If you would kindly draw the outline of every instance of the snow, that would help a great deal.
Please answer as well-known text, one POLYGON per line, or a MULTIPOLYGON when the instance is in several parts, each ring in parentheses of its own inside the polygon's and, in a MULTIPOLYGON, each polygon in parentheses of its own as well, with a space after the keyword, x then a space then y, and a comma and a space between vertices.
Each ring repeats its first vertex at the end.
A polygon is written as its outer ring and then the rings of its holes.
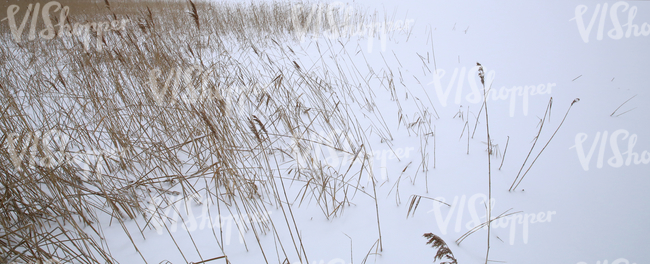
MULTIPOLYGON (((587 43, 583 40, 575 16, 581 5, 586 5, 583 21, 588 24, 595 9, 605 3, 572 1, 359 1, 355 3, 403 21, 413 18, 412 33, 394 32, 383 47, 377 36, 369 50, 367 38, 341 38, 350 57, 340 55, 340 63, 353 63, 366 74, 369 66, 378 75, 391 71, 395 79, 396 95, 410 123, 423 116, 420 107, 428 107, 431 127, 408 129, 398 122, 398 108, 390 93, 377 82, 373 82, 374 109, 355 109, 354 113, 366 131, 370 147, 375 154, 372 167, 378 181, 376 190, 383 251, 376 251, 373 245, 379 237, 372 184, 364 173, 363 190, 349 197, 351 205, 329 220, 314 200, 291 206, 309 263, 361 263, 370 251, 367 263, 431 263, 436 252, 421 235, 431 232, 444 239, 460 263, 485 263, 487 230, 482 228, 458 245, 454 241, 486 218, 485 200, 488 194, 488 160, 484 111, 480 116, 474 137, 469 139, 469 155, 467 149, 468 122, 471 136, 482 101, 470 97, 473 85, 482 93, 476 62, 483 65, 493 90, 503 94, 499 100, 488 99, 490 136, 501 153, 491 159, 493 217, 507 211, 520 213, 492 223, 489 260, 510 263, 650 263, 650 228, 646 225, 650 219, 649 165, 650 137, 648 93, 650 57, 647 49, 650 39, 642 35, 614 39, 607 34, 615 28, 609 9, 605 14, 602 40, 597 39, 601 15, 596 18, 587 43), (551 97, 552 109, 524 171, 552 136, 574 99, 581 98, 571 108, 565 121, 515 191, 508 191, 530 150, 551 97), (411 194, 440 199, 451 207, 423 198, 413 216, 407 217, 411 194), (625 163, 629 145, 640 156, 639 163, 625 163), (382 117, 394 140, 384 143, 379 135, 385 132, 382 117), (535 86, 535 92, 529 92, 527 98, 512 88, 535 86), (420 167, 425 137, 426 172, 420 167), (435 138, 421 135, 435 125, 435 138), (615 145, 620 149, 622 165, 617 164, 615 145), (508 138, 508 147, 501 170, 500 166, 508 138), (631 100, 611 115, 617 107, 633 96, 631 100), (399 195, 393 188, 399 181, 399 195), (454 117, 460 110, 464 118, 454 117), (436 70, 440 86, 436 86, 436 70), (400 83, 399 71, 405 84, 400 83)), ((185 255, 181 256, 166 230, 160 234, 154 229, 145 232, 147 239, 134 235, 134 241, 149 263, 197 261, 222 256, 209 225, 199 226, 207 207, 188 201, 192 214, 180 213, 187 221, 196 220, 191 239, 179 223, 174 239, 185 255)), ((221 216, 226 229, 224 249, 231 263, 265 263, 260 250, 261 244, 269 263, 279 262, 273 234, 260 235, 258 243, 252 230, 244 233, 245 247, 232 220, 234 213, 221 216)), ((113 256, 123 263, 137 263, 142 261, 119 225, 103 226, 113 256)), ((301 58, 302 66, 331 64, 334 59, 325 57, 321 62, 313 41, 307 37, 303 43, 290 44, 301 58)), ((267 207, 268 215, 280 232, 292 264, 298 262, 282 209, 267 207)), ((643 29, 643 23, 650 21, 650 2, 628 1, 629 9, 637 7, 633 21, 643 29)), ((323 160, 338 168, 349 165, 342 154, 336 159, 326 150, 323 160)), ((318 39, 322 54, 331 55, 324 47, 342 49, 338 40, 318 39)), ((626 24, 630 13, 622 11, 624 2, 608 2, 609 8, 617 5, 620 24, 626 24)), ((291 201, 301 190, 286 181, 291 201)), ((226 263, 223 259, 207 263, 226 263)))

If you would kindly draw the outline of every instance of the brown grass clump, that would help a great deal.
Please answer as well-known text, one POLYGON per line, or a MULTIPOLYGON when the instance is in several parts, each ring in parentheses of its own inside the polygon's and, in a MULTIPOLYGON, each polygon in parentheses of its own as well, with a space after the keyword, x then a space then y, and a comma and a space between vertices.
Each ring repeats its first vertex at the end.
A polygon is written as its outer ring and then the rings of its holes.
MULTIPOLYGON (((282 211, 285 223, 276 225, 265 221, 251 221, 240 229, 253 231, 268 264, 259 236, 268 232, 278 240, 283 260, 296 255, 304 262, 308 260, 290 205, 315 200, 326 217, 335 217, 349 202, 346 194, 362 190, 358 187, 364 173, 369 174, 365 134, 348 110, 354 103, 372 103, 372 98, 357 98, 356 90, 369 91, 369 84, 347 84, 346 79, 364 79, 356 68, 344 64, 335 70, 304 65, 286 43, 295 44, 298 39, 291 17, 308 17, 307 9, 292 9, 293 4, 286 2, 250 4, 189 1, 59 1, 70 9, 65 21, 59 21, 59 11, 50 10, 56 36, 49 40, 38 35, 44 28, 41 16, 37 19, 35 39, 29 39, 31 15, 24 28, 21 43, 16 42, 7 22, 0 23, 0 106, 0 147, 0 258, 0 262, 54 260, 79 263, 115 263, 102 230, 103 218, 121 226, 139 254, 134 237, 146 235, 154 218, 165 220, 161 208, 176 206, 171 196, 198 197, 218 208, 216 214, 235 212, 259 215, 271 206, 282 211), (317 161, 318 149, 330 148, 354 158, 356 167, 335 168, 317 161), (84 25, 89 28, 85 33, 60 34, 60 23, 83 30, 84 25), (102 21, 112 26, 111 21, 127 21, 124 27, 99 32, 102 21), (285 188, 284 181, 302 184, 298 196, 285 188), (278 235, 282 227, 291 239, 278 235), (139 232, 126 228, 134 222, 139 232), (161 201, 151 208, 147 201, 161 201)), ((225 259, 222 230, 212 231, 225 259)), ((29 3, 21 3, 16 18, 19 25, 25 15, 29 3)), ((306 32, 318 32, 329 25, 315 26, 302 24, 306 32)), ((204 262, 221 256, 205 256, 204 262)))
POLYGON ((449 248, 443 239, 431 233, 425 233, 423 236, 428 239, 427 244, 434 248, 438 248, 438 250, 433 258, 433 261, 440 260, 444 258, 450 261, 441 262, 441 264, 456 264, 458 263, 454 255, 449 248))
POLYGON ((446 259, 450 261, 441 262, 441 264, 457 264, 457 261, 454 256, 452 252, 442 238, 434 234, 430 233, 425 233, 423 236, 428 239, 427 244, 431 244, 432 248, 438 248, 438 249, 433 261, 446 259))

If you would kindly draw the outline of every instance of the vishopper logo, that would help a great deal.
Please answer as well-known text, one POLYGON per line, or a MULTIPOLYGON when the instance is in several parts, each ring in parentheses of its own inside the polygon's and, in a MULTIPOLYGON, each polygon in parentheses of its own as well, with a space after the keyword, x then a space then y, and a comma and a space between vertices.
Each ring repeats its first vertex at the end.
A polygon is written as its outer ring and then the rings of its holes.
MULTIPOLYGON (((462 222, 465 215, 465 205, 467 205, 469 216, 471 220, 465 223, 465 230, 472 230, 486 222, 486 212, 483 212, 483 216, 478 216, 477 207, 482 208, 486 208, 488 197, 484 194, 473 194, 468 200, 466 195, 462 195, 461 197, 455 196, 453 201, 450 207, 443 203, 447 200, 443 197, 436 197, 433 203, 433 208, 427 213, 433 213, 440 232, 444 235, 448 232, 449 225, 455 213, 456 216, 454 230, 457 233, 462 231, 462 222), (443 211, 447 211, 446 208, 449 208, 445 217, 443 211)), ((531 213, 521 213, 505 215, 497 219, 494 217, 492 221, 491 228, 509 228, 509 241, 510 245, 514 245, 517 231, 517 225, 521 225, 522 238, 525 245, 529 238, 529 230, 530 224, 552 222, 552 216, 556 214, 555 210, 545 212, 531 213)), ((490 208, 494 208, 496 200, 492 197, 490 208)))
POLYGON ((45 28, 40 31, 38 35, 41 39, 50 40, 58 36, 59 38, 75 36, 83 38, 82 42, 86 51, 90 50, 90 43, 91 29, 96 33, 96 46, 97 51, 102 51, 103 47, 103 38, 104 34, 110 31, 124 30, 126 25, 130 21, 126 19, 103 22, 87 22, 83 24, 75 23, 71 28, 70 24, 66 24, 70 10, 68 6, 62 6, 58 1, 51 1, 40 7, 40 3, 29 4, 21 21, 19 26, 17 26, 16 17, 20 10, 20 6, 14 4, 7 7, 7 17, 0 21, 7 20, 15 42, 21 44, 23 32, 31 13, 31 20, 30 29, 28 35, 28 40, 36 40, 36 27, 40 12, 45 28), (54 12, 59 12, 58 25, 58 34, 54 29, 51 18, 50 10, 54 12))
POLYGON ((224 245, 230 245, 233 232, 233 227, 237 229, 240 244, 244 244, 243 235, 249 228, 251 224, 256 223, 264 224, 270 222, 271 211, 230 215, 224 215, 218 214, 212 218, 210 212, 208 198, 196 194, 189 197, 185 197, 178 193, 167 198, 167 201, 172 201, 169 205, 160 197, 156 198, 151 201, 146 209, 147 217, 151 217, 150 223, 160 236, 166 229, 169 232, 176 232, 179 227, 190 232, 199 230, 210 229, 224 230, 224 245), (195 200, 201 207, 201 214, 195 215, 192 208, 188 204, 190 199, 195 200), (187 214, 181 215, 184 211, 187 214))
MULTIPOLYGON (((483 87, 478 77, 478 65, 468 69, 465 67, 460 68, 455 68, 449 79, 445 80, 445 76, 449 73, 443 69, 437 69, 433 75, 433 80, 428 85, 434 84, 435 93, 443 107, 447 107, 450 94, 455 84, 456 88, 454 98, 454 102, 457 106, 462 103, 464 99, 467 103, 474 104, 482 104, 484 97, 483 87), (463 96, 465 85, 466 80, 469 87, 469 94, 463 96), (447 80, 447 85, 444 89, 443 82, 447 80)), ((489 89, 487 95, 487 101, 493 100, 496 101, 500 100, 509 101, 509 113, 510 117, 514 117, 517 102, 520 100, 524 116, 528 116, 529 102, 532 96, 547 94, 551 94, 552 88, 557 85, 554 83, 550 83, 534 85, 516 86, 509 88, 503 85, 500 89, 490 88, 495 78, 495 70, 490 70, 485 72, 485 87, 489 89)))
POLYGON ((216 94, 208 88, 209 75, 215 68, 206 69, 195 64, 194 66, 184 67, 179 66, 170 70, 170 72, 164 75, 168 77, 164 82, 162 89, 161 89, 157 79, 161 77, 162 71, 158 68, 151 69, 149 73, 149 87, 152 94, 157 105, 161 106, 167 104, 174 105, 179 98, 184 103, 191 104, 195 103, 199 100, 213 99, 216 94), (165 102, 165 96, 171 92, 170 100, 165 102), (198 81, 199 86, 196 85, 198 81))
MULTIPOLYGON (((635 264, 637 263, 632 263, 626 259, 624 258, 619 258, 611 262, 611 264, 635 264)), ((608 264, 608 260, 603 260, 605 261, 597 261, 596 264, 608 264)), ((576 264, 588 264, 590 263, 584 262, 579 262, 576 264)))
POLYGON ((257 98, 265 94, 268 88, 272 83, 264 85, 257 84, 249 85, 235 85, 222 80, 211 79, 212 74, 217 66, 206 68, 199 65, 194 65, 185 67, 179 66, 171 69, 168 73, 163 73, 159 68, 155 68, 149 71, 149 90, 156 104, 160 106, 169 105, 173 105, 179 103, 190 105, 206 101, 216 100, 224 103, 224 108, 228 114, 235 114, 234 110, 237 109, 241 110, 249 100, 248 97, 257 98), (158 81, 162 76, 166 76, 166 79, 158 81))
POLYGON ((292 155, 301 166, 306 167, 310 165, 317 167, 322 165, 337 168, 347 168, 353 165, 358 165, 367 164, 373 172, 379 171, 381 180, 387 180, 388 160, 405 159, 411 157, 411 152, 416 148, 412 147, 404 147, 376 150, 366 152, 362 150, 354 151, 342 151, 343 146, 355 146, 349 140, 344 132, 339 130, 326 133, 310 134, 309 138, 303 140, 293 135, 292 151, 292 155), (309 147, 302 143, 319 142, 322 143, 313 144, 309 147))
POLYGON ((99 180, 98 175, 102 175, 107 171, 103 165, 106 160, 117 159, 124 156, 124 151, 112 151, 92 149, 88 150, 71 151, 66 149, 70 140, 62 131, 55 129, 44 131, 32 131, 21 135, 17 133, 9 133, 7 137, 7 143, 5 146, 10 157, 13 166, 16 171, 22 171, 24 164, 31 168, 38 166, 52 169, 65 164, 70 165, 74 164, 81 172, 79 180, 85 181, 92 180, 99 180), (28 153, 26 164, 24 162, 25 158, 28 153), (54 146, 58 146, 58 151, 54 146))
POLYGON ((52 168, 63 163, 67 160, 65 155, 61 157, 56 158, 54 153, 50 147, 50 143, 56 135, 63 144, 59 144, 59 152, 64 154, 67 140, 63 138, 63 134, 58 130, 50 130, 44 133, 41 131, 31 131, 25 134, 21 137, 18 133, 9 133, 7 139, 7 145, 5 146, 10 156, 11 161, 15 169, 18 171, 22 171, 23 159, 28 150, 30 155, 28 161, 29 167, 33 168, 37 166, 52 168), (20 149, 16 148, 20 145, 18 141, 22 138, 22 148, 20 149), (39 153, 39 142, 41 146, 39 153))
POLYGON ((639 9, 635 6, 630 7, 628 3, 624 1, 620 1, 615 3, 610 7, 608 12, 608 3, 596 4, 591 17, 587 17, 588 21, 586 25, 584 16, 587 12, 589 7, 585 5, 578 5, 575 10, 575 16, 568 21, 575 20, 580 36, 585 43, 589 42, 591 33, 594 27, 596 20, 598 19, 598 28, 596 38, 598 41, 602 40, 605 26, 608 14, 610 18, 612 27, 607 33, 608 37, 614 40, 618 40, 624 37, 629 38, 633 35, 636 37, 650 35, 650 24, 645 22, 641 25, 635 24, 634 20, 639 9), (624 15, 627 11, 627 17, 624 16, 626 23, 622 25, 619 16, 619 9, 624 15))
POLYGON ((367 45, 368 52, 372 52, 375 36, 380 36, 382 52, 386 50, 387 33, 396 31, 407 32, 410 30, 413 19, 376 22, 365 22, 362 16, 354 12, 353 7, 349 6, 342 2, 337 1, 326 5, 322 3, 312 4, 311 8, 307 7, 302 4, 294 4, 292 7, 291 21, 297 38, 303 43, 308 32, 311 32, 311 36, 313 40, 318 39, 322 33, 323 37, 331 39, 343 38, 355 36, 366 37, 368 42, 367 45))
POLYGON ((600 144, 596 166, 598 169, 603 168, 605 151, 608 144, 613 155, 607 160, 607 164, 614 168, 618 168, 624 165, 629 166, 633 163, 636 165, 650 163, 650 153, 646 150, 640 153, 634 151, 638 137, 636 134, 632 134, 624 129, 618 129, 608 136, 608 131, 601 132, 597 132, 589 148, 588 152, 585 152, 586 149, 584 145, 585 141, 590 137, 585 133, 577 133, 575 139, 575 145, 569 148, 571 149, 575 148, 577 153, 580 164, 585 171, 589 171, 589 166, 595 151, 599 144, 600 144), (621 140, 627 140, 627 151, 621 152, 619 145, 619 136, 621 140))

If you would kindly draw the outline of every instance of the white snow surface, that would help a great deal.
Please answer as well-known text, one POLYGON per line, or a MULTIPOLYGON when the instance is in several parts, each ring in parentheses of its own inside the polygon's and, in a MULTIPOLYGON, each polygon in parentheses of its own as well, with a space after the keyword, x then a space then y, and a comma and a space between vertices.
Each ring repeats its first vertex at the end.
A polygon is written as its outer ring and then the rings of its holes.
MULTIPOLYGON (((506 211, 520 213, 492 222, 489 258, 494 263, 639 263, 650 263, 650 179, 650 137, 649 114, 650 54, 647 50, 650 38, 643 35, 626 37, 628 19, 650 34, 650 1, 446 1, 429 1, 357 1, 353 3, 387 16, 389 20, 412 20, 410 32, 391 32, 383 50, 380 37, 374 36, 372 48, 368 46, 368 38, 307 39, 302 43, 284 43, 296 49, 303 65, 320 64, 316 41, 322 49, 327 40, 341 50, 340 40, 361 72, 393 72, 397 96, 410 122, 416 121, 419 104, 438 112, 430 116, 436 134, 426 142, 427 172, 422 169, 422 138, 398 122, 397 106, 389 91, 378 85, 373 87, 375 108, 354 110, 375 153, 373 167, 377 181, 377 198, 382 240, 382 252, 372 247, 379 237, 371 181, 362 180, 364 193, 349 194, 351 205, 334 217, 327 218, 315 202, 294 203, 291 207, 309 263, 361 263, 369 253, 366 263, 432 263, 436 250, 426 243, 423 233, 434 233, 446 241, 459 263, 485 263, 488 229, 480 229, 458 245, 454 242, 470 229, 486 220, 486 201, 488 193, 488 163, 485 112, 478 114, 483 99, 472 97, 473 86, 483 93, 475 63, 481 62, 493 91, 501 92, 501 100, 488 100, 490 137, 501 153, 491 158, 492 218, 506 211), (552 136, 551 140, 515 191, 508 191, 530 150, 552 96, 552 108, 530 157, 523 169, 524 173, 552 136), (370 123, 377 125, 376 112, 381 113, 392 136, 392 142, 382 142, 370 123), (449 206, 423 198, 414 214, 407 217, 411 195, 420 195, 445 201, 449 206), (512 87, 536 86, 533 95, 513 94, 512 87), (581 20, 588 28, 596 9, 597 13, 586 42, 581 35, 581 20), (466 120, 472 134, 477 116, 479 120, 474 137, 470 138, 468 155, 466 120), (557 133, 553 135, 575 98, 581 99, 574 104, 557 133), (621 25, 622 37, 618 40, 615 21, 621 25), (419 98, 405 97, 407 89, 419 98), (453 117, 461 110, 463 118, 453 117), (587 10, 576 19, 576 12, 587 10), (437 71, 440 87, 434 80, 437 71), (507 140, 508 147, 501 165, 507 140), (399 182, 399 193, 393 188, 399 182)), ((223 255, 213 236, 211 225, 200 226, 203 207, 190 200, 186 203, 193 214, 180 213, 188 223, 196 221, 190 234, 179 224, 172 240, 167 232, 146 231, 145 240, 132 222, 134 241, 149 264, 167 260, 174 263, 194 262, 223 255)), ((245 247, 234 224, 224 227, 225 252, 232 263, 266 263, 259 248, 262 244, 268 263, 280 262, 273 234, 262 234, 258 243, 252 231, 244 232, 245 247)), ((118 224, 108 225, 108 219, 102 226, 114 257, 122 263, 144 262, 118 224)), ((281 234, 291 264, 300 263, 290 238, 282 210, 268 206, 269 215, 281 234)), ((324 161, 336 167, 341 161, 325 150, 324 161)), ((300 192, 286 182, 291 201, 300 192)), ((222 259, 206 263, 227 263, 222 259)))

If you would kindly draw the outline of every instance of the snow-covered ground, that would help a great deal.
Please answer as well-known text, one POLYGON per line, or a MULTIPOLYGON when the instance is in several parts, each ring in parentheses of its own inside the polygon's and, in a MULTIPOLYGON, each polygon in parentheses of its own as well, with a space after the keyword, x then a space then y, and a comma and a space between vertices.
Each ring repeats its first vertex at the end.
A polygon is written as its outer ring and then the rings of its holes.
MULTIPOLYGON (((236 212, 207 216, 208 207, 189 200, 180 214, 188 225, 178 224, 170 230, 150 230, 145 232, 147 239, 134 235, 135 242, 149 263, 197 261, 222 256, 213 232, 221 218, 225 253, 233 263, 280 263, 273 234, 260 235, 259 243, 251 229, 240 238, 236 219, 259 221, 270 217, 286 242, 291 240, 287 228, 298 229, 309 263, 362 263, 367 256, 366 263, 431 263, 436 252, 421 235, 435 233, 446 241, 459 263, 485 263, 488 229, 480 229, 458 244, 454 242, 472 228, 486 220, 486 202, 489 192, 487 142, 485 110, 479 114, 483 100, 477 62, 485 68, 486 85, 492 89, 488 101, 490 138, 499 154, 491 157, 492 218, 506 212, 516 213, 492 222, 489 260, 500 263, 650 263, 650 179, 650 125, 649 87, 650 1, 611 2, 575 1, 355 1, 354 3, 381 14, 382 20, 405 22, 383 39, 375 35, 370 44, 368 36, 335 39, 324 35, 316 41, 307 36, 302 44, 285 43, 293 48, 305 67, 352 63, 372 82, 372 106, 361 109, 351 109, 365 131, 372 150, 372 169, 377 180, 376 189, 364 173, 358 193, 348 195, 350 203, 341 213, 328 219, 312 197, 291 205, 295 224, 288 226, 281 208, 268 207, 266 213, 253 215, 236 212), (383 74, 394 75, 394 99, 391 92, 371 77, 383 74), (417 209, 407 218, 412 195, 419 195, 439 200, 421 199, 417 209), (515 191, 508 191, 519 172, 524 173, 531 167, 515 191), (415 122, 419 117, 428 121, 409 128, 404 124, 415 122), (381 230, 381 251, 375 244, 379 238, 377 211, 381 230), (399 101, 405 120, 399 121, 399 101), (543 120, 543 127, 536 143, 535 139, 543 120), (551 97, 553 105, 545 116, 551 97)), ((103 229, 112 253, 122 263, 143 262, 118 224, 103 229)), ((321 160, 336 168, 349 166, 351 157, 324 148, 321 160)), ((285 181, 291 201, 302 192, 285 181)), ((304 251, 292 249, 293 243, 283 243, 287 252, 304 251)), ((206 263, 226 263, 221 259, 206 263)))

